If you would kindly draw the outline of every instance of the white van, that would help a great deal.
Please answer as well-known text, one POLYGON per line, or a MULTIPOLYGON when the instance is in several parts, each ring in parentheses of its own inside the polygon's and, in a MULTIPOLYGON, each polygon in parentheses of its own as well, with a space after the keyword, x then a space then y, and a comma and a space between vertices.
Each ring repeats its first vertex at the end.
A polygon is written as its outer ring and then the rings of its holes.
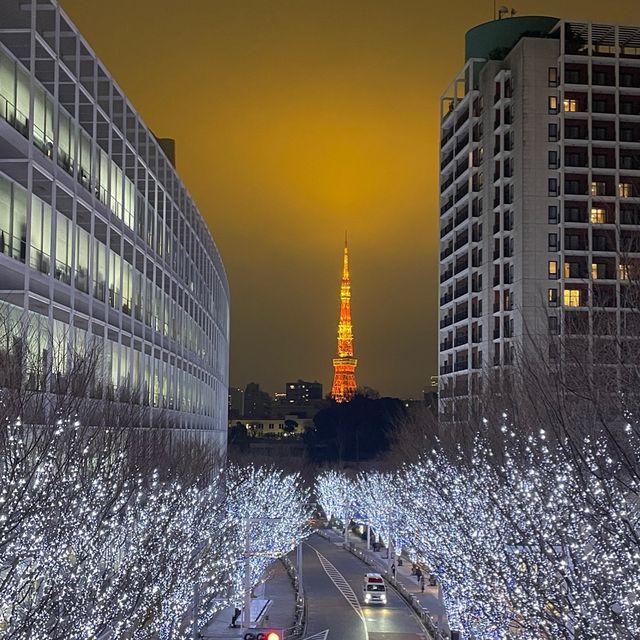
POLYGON ((363 597, 365 605, 372 604, 387 604, 386 586, 384 580, 380 574, 376 573, 368 573, 364 575, 363 590, 363 597))

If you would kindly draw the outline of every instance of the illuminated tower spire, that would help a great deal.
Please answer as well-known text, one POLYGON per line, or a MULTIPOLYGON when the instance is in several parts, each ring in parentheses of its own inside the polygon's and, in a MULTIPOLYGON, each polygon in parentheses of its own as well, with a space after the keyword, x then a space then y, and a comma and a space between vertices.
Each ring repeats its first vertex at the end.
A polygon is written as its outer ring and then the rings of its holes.
POLYGON ((340 311, 337 341, 337 358, 333 358, 334 376, 331 395, 336 402, 344 402, 350 400, 355 394, 357 388, 355 374, 357 359, 353 357, 353 336, 350 303, 351 294, 348 255, 347 235, 345 231, 345 241, 343 263, 343 270, 340 293, 340 311))

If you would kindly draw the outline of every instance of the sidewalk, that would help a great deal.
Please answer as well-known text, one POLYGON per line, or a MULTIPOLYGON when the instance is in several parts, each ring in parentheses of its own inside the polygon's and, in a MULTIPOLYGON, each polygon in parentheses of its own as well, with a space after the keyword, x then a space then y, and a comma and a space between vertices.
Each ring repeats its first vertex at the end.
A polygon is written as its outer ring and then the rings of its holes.
MULTIPOLYGON (((289 629, 294 626, 295 620, 296 598, 292 582, 284 566, 280 561, 275 561, 269 569, 266 581, 255 588, 256 597, 252 598, 251 609, 251 615, 252 627, 258 628, 273 627, 283 629, 289 629)), ((245 631, 241 628, 229 628, 234 609, 230 607, 220 611, 209 625, 199 633, 201 637, 210 640, 221 640, 243 638, 245 631)), ((237 624, 241 624, 242 616, 238 620, 237 624)))
MULTIPOLYGON (((423 593, 418 582, 415 577, 411 575, 412 562, 403 556, 403 563, 400 567, 396 562, 395 583, 418 604, 430 618, 434 626, 447 637, 449 637, 449 630, 445 606, 442 600, 439 586, 430 587, 427 582, 423 593)), ((391 582, 394 582, 391 575, 387 575, 387 547, 378 552, 367 550, 366 542, 349 532, 348 541, 351 548, 391 582)), ((329 534, 332 541, 344 543, 344 536, 330 529, 323 530, 329 534)))

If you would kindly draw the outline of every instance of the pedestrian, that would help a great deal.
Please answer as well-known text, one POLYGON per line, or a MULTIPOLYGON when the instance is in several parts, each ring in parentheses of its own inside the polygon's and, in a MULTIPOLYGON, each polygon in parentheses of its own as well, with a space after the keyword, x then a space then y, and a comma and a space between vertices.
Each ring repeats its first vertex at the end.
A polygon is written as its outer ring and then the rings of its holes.
POLYGON ((422 576, 422 572, 420 568, 418 567, 416 570, 416 577, 419 584, 420 581, 422 576))
POLYGON ((424 576, 421 576, 420 583, 421 588, 421 592, 424 593, 425 587, 425 583, 424 576))
POLYGON ((396 572, 396 566, 394 562, 391 567, 392 575, 395 580, 396 572))
POLYGON ((230 628, 237 628, 238 626, 236 623, 237 619, 240 617, 241 611, 238 607, 235 607, 234 612, 231 623, 230 628))

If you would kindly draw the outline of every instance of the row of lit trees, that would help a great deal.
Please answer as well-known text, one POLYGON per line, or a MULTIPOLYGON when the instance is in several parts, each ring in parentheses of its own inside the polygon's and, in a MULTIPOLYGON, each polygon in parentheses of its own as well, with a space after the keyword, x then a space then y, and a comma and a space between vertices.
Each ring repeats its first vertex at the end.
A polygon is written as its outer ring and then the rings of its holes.
POLYGON ((476 436, 470 451, 454 457, 440 449, 426 453, 420 461, 389 474, 365 473, 352 480, 332 471, 319 476, 315 494, 329 516, 345 517, 372 524, 380 536, 422 559, 435 574, 441 586, 451 626, 461 628, 467 636, 480 640, 512 637, 586 639, 640 637, 640 474, 640 426, 634 420, 620 426, 620 433, 556 438, 543 431, 525 435, 504 416, 500 437, 476 436))
POLYGON ((17 422, 4 425, 0 439, 0 635, 5 638, 41 637, 66 639, 111 638, 181 638, 189 633, 195 600, 199 625, 205 624, 220 607, 242 604, 247 536, 251 536, 251 561, 252 585, 256 582, 269 562, 289 551, 305 534, 308 500, 296 477, 257 468, 229 468, 209 484, 183 483, 176 479, 162 479, 157 472, 147 474, 135 471, 127 457, 125 433, 84 428, 76 422, 61 420, 53 427, 29 427, 17 422), (269 527, 251 528, 251 518, 270 517, 269 527))

